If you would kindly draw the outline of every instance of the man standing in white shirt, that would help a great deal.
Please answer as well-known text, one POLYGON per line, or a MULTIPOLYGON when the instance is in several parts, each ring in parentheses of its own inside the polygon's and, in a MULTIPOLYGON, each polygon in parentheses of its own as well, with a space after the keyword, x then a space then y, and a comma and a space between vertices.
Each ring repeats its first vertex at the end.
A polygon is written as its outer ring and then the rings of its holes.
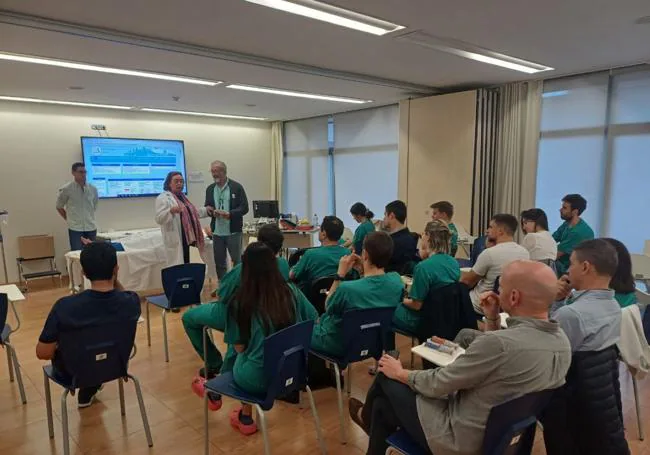
POLYGON ((98 201, 98 193, 96 187, 86 182, 86 171, 84 163, 77 162, 72 165, 72 173, 74 180, 60 188, 56 203, 56 209, 63 219, 67 221, 71 250, 81 250, 83 246, 82 238, 85 241, 94 241, 95 239, 97 230, 95 220, 95 213, 98 201))
POLYGON ((488 240, 494 242, 495 246, 485 249, 479 256, 476 262, 470 271, 462 273, 460 281, 470 288, 470 297, 476 313, 481 315, 483 314, 480 303, 480 295, 484 292, 494 290, 495 283, 505 266, 516 260, 529 260, 529 253, 526 249, 514 242, 514 236, 519 224, 515 216, 508 214, 497 214, 492 217, 486 234, 488 240))

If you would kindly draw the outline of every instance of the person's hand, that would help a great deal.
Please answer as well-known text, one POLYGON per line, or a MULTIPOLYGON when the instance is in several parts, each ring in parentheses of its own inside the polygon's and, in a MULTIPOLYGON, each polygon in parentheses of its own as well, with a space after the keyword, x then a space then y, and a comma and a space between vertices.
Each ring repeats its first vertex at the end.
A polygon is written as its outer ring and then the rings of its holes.
POLYGON ((382 373, 390 379, 397 380, 401 380, 405 375, 405 370, 402 366, 401 361, 398 360, 386 354, 384 354, 380 359, 378 363, 379 367, 378 371, 382 373))
POLYGON ((211 238, 213 236, 213 232, 210 227, 211 226, 205 226, 207 227, 203 227, 203 229, 206 235, 207 236, 211 238))
POLYGON ((221 214, 222 217, 227 220, 231 217, 229 212, 225 211, 222 211, 221 214))
POLYGON ((495 292, 491 291, 485 291, 480 296, 480 304, 484 314, 488 319, 495 319, 499 317, 500 308, 499 297, 495 292))
POLYGON ((567 275, 563 275, 557 282, 556 295, 556 301, 565 300, 570 293, 572 289, 569 279, 567 275))
POLYGON ((182 212, 182 208, 180 206, 176 205, 170 208, 170 212, 173 214, 178 214, 182 212))
POLYGON ((207 205, 205 206, 207 214, 209 217, 213 217, 214 211, 215 210, 214 207, 207 205))
POLYGON ((346 276, 355 264, 360 261, 360 257, 354 253, 352 254, 341 257, 338 268, 337 274, 342 277, 346 276))
POLYGON ((93 241, 87 238, 82 236, 80 239, 81 242, 84 246, 89 244, 93 241))

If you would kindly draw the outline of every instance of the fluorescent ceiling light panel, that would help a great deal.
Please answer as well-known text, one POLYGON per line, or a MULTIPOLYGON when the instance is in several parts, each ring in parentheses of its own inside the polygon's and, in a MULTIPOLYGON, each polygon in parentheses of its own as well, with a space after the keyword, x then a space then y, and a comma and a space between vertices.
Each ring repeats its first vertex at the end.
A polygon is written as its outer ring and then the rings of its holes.
POLYGON ((436 37, 420 31, 416 31, 397 37, 396 39, 408 42, 432 49, 456 55, 465 58, 522 72, 529 74, 553 70, 554 68, 502 54, 477 46, 454 39, 436 37))
POLYGON ((268 119, 266 118, 245 116, 225 114, 206 113, 189 111, 171 110, 165 109, 145 108, 141 108, 140 111, 159 113, 178 114, 182 115, 199 116, 208 117, 227 118, 231 119, 254 120, 265 121, 268 119))
POLYGON ((221 83, 221 81, 213 81, 194 78, 190 77, 143 71, 122 69, 118 68, 75 62, 40 57, 0 52, 0 60, 5 60, 26 63, 31 63, 73 69, 114 74, 132 76, 162 80, 208 86, 215 86, 221 83))
POLYGON ((318 1, 310 0, 246 0, 248 2, 313 19, 379 36, 399 30, 405 27, 359 13, 318 1))
POLYGON ((299 92, 279 89, 264 87, 253 86, 237 84, 231 84, 226 86, 228 88, 247 91, 266 93, 285 96, 313 99, 354 104, 362 104, 372 102, 371 100, 365 100, 327 95, 314 94, 303 92, 299 92))
POLYGON ((132 109, 132 107, 128 106, 111 105, 103 104, 90 103, 69 101, 49 100, 42 99, 21 97, 5 96, 0 96, 0 100, 21 102, 25 102, 45 104, 65 105, 83 107, 105 108, 109 109, 128 110, 132 109))

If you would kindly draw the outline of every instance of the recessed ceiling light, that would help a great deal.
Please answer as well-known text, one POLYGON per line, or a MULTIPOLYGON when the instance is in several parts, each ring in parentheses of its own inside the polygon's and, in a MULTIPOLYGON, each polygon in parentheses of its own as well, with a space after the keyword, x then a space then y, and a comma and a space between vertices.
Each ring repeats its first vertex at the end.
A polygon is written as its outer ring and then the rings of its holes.
POLYGON ((465 58, 530 74, 546 71, 553 70, 554 68, 502 54, 454 39, 437 37, 420 31, 416 31, 397 37, 396 39, 408 42, 429 48, 459 56, 465 58))
POLYGON ((125 106, 113 105, 79 102, 70 101, 50 100, 41 99, 33 98, 19 97, 7 96, 0 96, 0 100, 22 102, 46 104, 65 105, 83 107, 105 108, 109 109, 128 110, 133 109, 129 106, 125 106))
POLYGON ((252 86, 237 84, 231 84, 226 86, 228 88, 247 91, 266 93, 285 96, 314 99, 337 102, 357 104, 362 104, 371 102, 373 101, 327 95, 314 94, 310 93, 285 90, 264 87, 252 86))
POLYGON ((321 21, 348 28, 380 36, 392 32, 403 29, 405 27, 359 13, 314 0, 246 0, 248 2, 321 21))
POLYGON ((198 116, 209 117, 226 118, 233 119, 254 120, 265 121, 268 119, 266 118, 245 116, 225 114, 206 113, 200 112, 187 111, 173 110, 164 109, 146 108, 141 108, 140 111, 160 113, 178 114, 183 115, 198 116))
POLYGON ((144 71, 132 70, 69 61, 17 54, 0 52, 0 60, 4 60, 45 65, 59 67, 89 71, 116 74, 155 79, 193 84, 208 86, 215 86, 223 82, 220 81, 213 81, 189 77, 144 71))

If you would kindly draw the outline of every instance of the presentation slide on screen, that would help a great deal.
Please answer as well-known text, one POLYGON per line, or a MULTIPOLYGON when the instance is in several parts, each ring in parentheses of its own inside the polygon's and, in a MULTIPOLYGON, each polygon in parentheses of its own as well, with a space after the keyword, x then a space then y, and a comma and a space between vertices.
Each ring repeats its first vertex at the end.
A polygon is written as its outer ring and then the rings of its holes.
POLYGON ((163 183, 169 171, 179 171, 186 178, 183 141, 85 137, 81 137, 84 161, 87 173, 87 180, 98 188, 99 198, 112 198, 146 196, 159 195, 163 190, 163 183))

